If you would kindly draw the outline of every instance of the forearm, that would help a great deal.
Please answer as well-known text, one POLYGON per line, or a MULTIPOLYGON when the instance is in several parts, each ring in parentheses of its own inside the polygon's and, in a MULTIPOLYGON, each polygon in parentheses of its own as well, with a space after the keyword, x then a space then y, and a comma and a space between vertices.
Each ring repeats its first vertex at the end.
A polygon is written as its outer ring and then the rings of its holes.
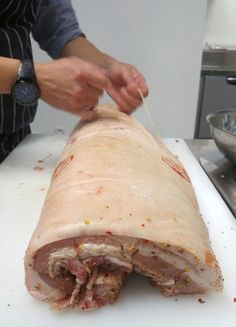
POLYGON ((20 62, 20 60, 10 58, 2 57, 0 55, 0 93, 3 94, 7 94, 11 93, 11 89, 16 80, 17 74, 19 68, 20 62))
POLYGON ((114 59, 106 54, 105 54, 98 49, 90 42, 85 38, 83 37, 79 37, 69 42, 68 42, 64 47, 61 53, 60 57, 67 57, 74 56, 78 57, 82 59, 98 65, 106 69, 109 68, 110 64, 116 60, 114 59))

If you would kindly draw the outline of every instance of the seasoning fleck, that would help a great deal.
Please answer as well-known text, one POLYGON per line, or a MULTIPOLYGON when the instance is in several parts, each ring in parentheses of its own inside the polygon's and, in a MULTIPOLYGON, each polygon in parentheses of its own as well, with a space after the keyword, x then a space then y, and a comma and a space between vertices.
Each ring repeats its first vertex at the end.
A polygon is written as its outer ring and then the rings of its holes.
POLYGON ((79 249, 80 251, 84 249, 84 244, 80 244, 79 247, 79 249))
POLYGON ((110 231, 106 231, 106 234, 111 235, 112 235, 112 232, 110 231))
POLYGON ((145 227, 145 224, 141 224, 142 227, 145 227))
POLYGON ((134 248, 132 244, 128 244, 127 247, 127 251, 131 252, 133 249, 134 248))
POLYGON ((39 172, 43 170, 45 168, 38 166, 36 166, 33 168, 34 170, 39 172))
POLYGON ((147 223, 148 222, 151 222, 153 220, 150 218, 146 218, 147 223))
POLYGON ((206 302, 200 298, 198 300, 199 303, 204 304, 206 302))
POLYGON ((89 219, 84 219, 84 224, 89 225, 90 223, 89 219))
POLYGON ((234 297, 233 300, 236 304, 236 297, 234 297))

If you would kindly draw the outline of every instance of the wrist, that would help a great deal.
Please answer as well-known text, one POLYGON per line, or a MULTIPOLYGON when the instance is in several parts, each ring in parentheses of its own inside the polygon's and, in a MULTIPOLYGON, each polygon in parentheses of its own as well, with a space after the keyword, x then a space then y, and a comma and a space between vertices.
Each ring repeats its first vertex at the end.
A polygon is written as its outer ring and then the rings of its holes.
POLYGON ((44 95, 44 91, 45 87, 44 86, 46 82, 47 76, 47 64, 45 63, 35 63, 34 68, 35 68, 35 72, 37 83, 41 93, 41 96, 43 99, 44 95))
POLYGON ((0 58, 0 69, 1 73, 0 80, 0 93, 5 94, 10 94, 11 92, 12 86, 15 84, 17 77, 18 72, 21 62, 20 60, 16 59, 1 57, 0 58))
POLYGON ((104 54, 103 55, 104 57, 102 66, 103 66, 104 69, 109 70, 112 65, 114 65, 115 62, 117 62, 117 60, 108 55, 104 54))

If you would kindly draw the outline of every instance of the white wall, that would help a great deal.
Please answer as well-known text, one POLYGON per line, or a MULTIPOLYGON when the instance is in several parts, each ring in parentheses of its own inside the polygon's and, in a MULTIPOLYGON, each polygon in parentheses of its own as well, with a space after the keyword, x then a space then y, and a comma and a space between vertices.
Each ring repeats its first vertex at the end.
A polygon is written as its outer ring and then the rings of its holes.
MULTIPOLYGON (((186 0, 122 0, 118 1, 104 0, 95 1, 91 0, 72 1, 81 25, 88 38, 104 51, 119 59, 136 65, 144 75, 150 87, 150 94, 147 100, 147 104, 157 124, 153 132, 166 136, 189 138, 193 136, 194 125, 197 102, 202 46, 204 30, 204 23, 207 0, 196 0, 192 1, 186 0)), ((56 127, 66 126, 66 132, 70 132, 77 118, 48 108, 43 102, 40 106, 36 120, 33 126, 33 132, 39 132, 52 133, 56 127)), ((140 108, 135 115, 146 127, 150 128, 144 109, 140 108)), ((36 60, 47 59, 40 52, 34 43, 35 54, 36 60)), ((102 101, 107 102, 107 98, 102 101)))
POLYGON ((236 0, 208 0, 206 24, 204 40, 204 44, 207 43, 212 46, 220 46, 228 48, 236 48, 236 0))

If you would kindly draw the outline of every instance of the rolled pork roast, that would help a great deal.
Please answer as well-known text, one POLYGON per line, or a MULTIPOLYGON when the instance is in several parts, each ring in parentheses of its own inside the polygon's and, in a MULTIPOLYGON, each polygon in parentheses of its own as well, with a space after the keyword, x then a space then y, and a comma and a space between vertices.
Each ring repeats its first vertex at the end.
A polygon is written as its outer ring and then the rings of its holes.
POLYGON ((26 252, 25 261, 26 286, 31 295, 41 300, 52 303, 53 307, 58 309, 68 307, 83 310, 88 310, 111 304, 117 299, 120 289, 131 272, 136 272, 146 276, 167 296, 182 294, 204 293, 210 291, 220 291, 222 287, 222 279, 220 269, 211 248, 207 229, 200 215, 197 202, 189 176, 178 159, 168 151, 161 141, 155 138, 138 122, 111 105, 105 105, 96 107, 97 119, 91 122, 83 122, 78 125, 69 139, 61 158, 52 175, 51 182, 42 210, 41 215, 26 252))

